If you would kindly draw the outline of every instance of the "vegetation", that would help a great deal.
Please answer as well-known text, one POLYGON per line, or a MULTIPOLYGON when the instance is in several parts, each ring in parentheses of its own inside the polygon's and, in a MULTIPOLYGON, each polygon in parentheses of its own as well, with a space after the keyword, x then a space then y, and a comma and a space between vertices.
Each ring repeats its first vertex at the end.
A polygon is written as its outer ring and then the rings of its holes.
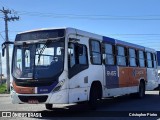
POLYGON ((0 94, 8 93, 7 92, 6 87, 6 83, 5 83, 1 85, 0 86, 0 94))

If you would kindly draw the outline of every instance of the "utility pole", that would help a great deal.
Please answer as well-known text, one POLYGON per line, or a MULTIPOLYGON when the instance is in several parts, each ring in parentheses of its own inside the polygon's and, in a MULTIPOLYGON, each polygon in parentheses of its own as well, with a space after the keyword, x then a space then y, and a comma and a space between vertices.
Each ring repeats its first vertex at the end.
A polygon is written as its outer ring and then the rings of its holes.
MULTIPOLYGON (((19 17, 13 16, 15 17, 10 16, 12 17, 8 17, 8 14, 11 14, 11 10, 7 9, 4 9, 4 6, 2 10, 0 10, 0 13, 1 11, 4 15, 5 27, 5 38, 7 43, 9 41, 8 36, 8 22, 10 21, 19 20, 19 17)), ((6 78, 7 92, 11 91, 10 90, 10 69, 9 54, 9 46, 10 45, 6 44, 6 70, 7 74, 6 78)))
POLYGON ((0 75, 1 73, 0 80, 0 86, 2 83, 2 64, 1 53, 0 54, 0 75))

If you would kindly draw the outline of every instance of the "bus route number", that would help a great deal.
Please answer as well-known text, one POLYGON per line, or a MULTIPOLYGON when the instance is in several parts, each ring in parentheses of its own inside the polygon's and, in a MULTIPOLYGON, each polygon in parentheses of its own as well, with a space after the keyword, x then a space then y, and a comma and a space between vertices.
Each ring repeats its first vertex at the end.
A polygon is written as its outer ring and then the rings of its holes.
POLYGON ((116 76, 117 75, 116 71, 107 71, 107 76, 116 76))

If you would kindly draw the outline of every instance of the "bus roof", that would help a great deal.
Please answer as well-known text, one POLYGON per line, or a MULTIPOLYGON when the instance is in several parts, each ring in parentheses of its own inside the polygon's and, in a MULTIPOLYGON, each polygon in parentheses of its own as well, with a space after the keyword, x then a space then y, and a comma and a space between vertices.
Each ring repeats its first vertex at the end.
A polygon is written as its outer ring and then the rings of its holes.
POLYGON ((38 31, 49 30, 62 29, 67 29, 67 27, 60 27, 56 28, 44 28, 31 30, 21 32, 17 33, 20 34, 32 32, 38 31))
POLYGON ((115 44, 115 42, 116 44, 115 39, 109 37, 103 36, 103 42, 112 43, 110 44, 115 44))
POLYGON ((39 31, 48 30, 63 29, 67 29, 65 30, 69 33, 73 33, 88 37, 92 39, 92 38, 95 39, 100 40, 100 41, 109 43, 113 44, 122 45, 126 47, 130 47, 132 48, 144 50, 150 52, 155 52, 155 50, 150 48, 149 48, 139 45, 127 42, 120 40, 119 40, 105 36, 100 35, 93 33, 89 32, 74 28, 70 27, 60 27, 56 28, 44 28, 32 30, 21 32, 17 34, 21 34, 25 33, 39 31))
POLYGON ((123 46, 135 48, 144 50, 145 48, 145 47, 138 45, 127 42, 119 40, 116 40, 116 44, 119 45, 123 45, 123 46))
POLYGON ((148 52, 156 53, 155 52, 157 51, 155 50, 154 49, 145 47, 145 51, 148 52))

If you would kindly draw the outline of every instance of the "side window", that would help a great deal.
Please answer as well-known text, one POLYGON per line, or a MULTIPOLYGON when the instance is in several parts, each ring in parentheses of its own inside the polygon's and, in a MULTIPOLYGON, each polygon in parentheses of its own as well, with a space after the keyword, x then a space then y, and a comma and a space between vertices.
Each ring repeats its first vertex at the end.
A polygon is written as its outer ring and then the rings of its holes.
POLYGON ((152 58, 151 53, 147 52, 146 54, 147 58, 147 66, 148 68, 152 68, 153 67, 152 64, 152 58))
POLYGON ((105 64, 108 65, 114 65, 115 63, 115 57, 114 46, 110 44, 104 44, 104 47, 105 51, 104 49, 105 59, 104 57, 105 61, 105 64))
POLYGON ((129 48, 129 65, 133 67, 137 66, 136 61, 136 50, 134 49, 129 48))
POLYGON ((68 75, 69 79, 71 78, 82 71, 88 68, 88 59, 87 48, 86 46, 81 44, 75 43, 70 42, 68 45, 68 68, 69 72, 68 75))
POLYGON ((156 55, 154 54, 152 54, 153 58, 153 67, 156 68, 157 68, 156 55))
POLYGON ((124 66, 128 65, 127 64, 126 59, 126 52, 125 48, 121 46, 117 46, 117 65, 124 66))
POLYGON ((97 65, 98 65, 102 64, 101 51, 101 49, 100 42, 96 40, 90 40, 90 49, 91 59, 91 63, 97 65))
POLYGON ((142 51, 138 51, 139 64, 139 67, 145 67, 145 61, 144 52, 142 51))
POLYGON ((68 50, 68 56, 69 68, 71 68, 75 65, 77 64, 84 65, 88 65, 87 52, 87 47, 86 46, 81 44, 69 43, 68 50))
POLYGON ((69 43, 68 48, 68 56, 69 54, 68 58, 69 68, 73 67, 76 63, 75 62, 75 47, 73 43, 69 43))
POLYGON ((87 55, 87 47, 84 45, 81 46, 83 50, 82 50, 81 54, 79 54, 78 58, 79 56, 79 64, 83 65, 87 65, 88 64, 87 55))

